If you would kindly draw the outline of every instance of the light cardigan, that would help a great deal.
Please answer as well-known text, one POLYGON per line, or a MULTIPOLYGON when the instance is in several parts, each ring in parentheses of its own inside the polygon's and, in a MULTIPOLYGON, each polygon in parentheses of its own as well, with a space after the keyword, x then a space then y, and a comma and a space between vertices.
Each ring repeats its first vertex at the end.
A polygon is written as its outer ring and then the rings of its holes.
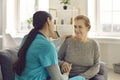
POLYGON ((89 40, 91 41, 85 42, 79 41, 74 39, 71 37, 69 38, 68 38, 65 40, 60 48, 59 52, 58 53, 59 63, 60 67, 63 63, 64 62, 72 63, 72 69, 70 73, 70 77, 76 76, 79 75, 85 77, 87 79, 89 79, 93 77, 99 72, 99 68, 100 64, 99 65, 100 58, 100 54, 98 45, 96 41, 92 39, 89 40))

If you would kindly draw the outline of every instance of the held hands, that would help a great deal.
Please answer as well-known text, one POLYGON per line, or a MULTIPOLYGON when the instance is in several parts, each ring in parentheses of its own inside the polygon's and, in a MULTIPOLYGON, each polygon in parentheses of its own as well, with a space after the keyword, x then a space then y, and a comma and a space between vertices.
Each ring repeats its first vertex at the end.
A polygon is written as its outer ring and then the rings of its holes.
POLYGON ((68 35, 66 34, 61 37, 62 39, 63 40, 64 40, 69 37, 72 37, 72 35, 68 35))
POLYGON ((65 74, 69 75, 70 72, 72 68, 72 64, 65 62, 64 62, 61 68, 62 73, 65 74))

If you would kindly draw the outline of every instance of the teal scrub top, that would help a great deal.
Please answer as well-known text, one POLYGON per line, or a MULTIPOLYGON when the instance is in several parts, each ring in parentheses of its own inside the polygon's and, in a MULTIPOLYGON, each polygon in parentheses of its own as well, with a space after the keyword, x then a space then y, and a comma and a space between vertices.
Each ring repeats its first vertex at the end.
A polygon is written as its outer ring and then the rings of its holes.
MULTIPOLYGON (((53 65, 58 64, 57 53, 55 46, 43 36, 43 35, 39 33, 39 35, 38 33, 35 39, 34 39, 29 48, 26 55, 26 63, 25 70, 23 71, 21 76, 17 76, 19 75, 15 74, 15 80, 46 80, 47 76, 48 78, 48 73, 46 69, 46 67, 53 65)), ((24 43, 25 39, 25 37, 23 40, 24 43)))

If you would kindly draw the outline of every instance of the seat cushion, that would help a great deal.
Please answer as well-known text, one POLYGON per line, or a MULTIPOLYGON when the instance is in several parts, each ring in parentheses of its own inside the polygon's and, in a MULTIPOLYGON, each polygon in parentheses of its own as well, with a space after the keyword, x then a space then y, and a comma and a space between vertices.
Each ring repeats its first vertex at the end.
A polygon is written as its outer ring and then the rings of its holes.
POLYGON ((106 80, 103 75, 98 74, 96 75, 92 78, 89 80, 106 80))

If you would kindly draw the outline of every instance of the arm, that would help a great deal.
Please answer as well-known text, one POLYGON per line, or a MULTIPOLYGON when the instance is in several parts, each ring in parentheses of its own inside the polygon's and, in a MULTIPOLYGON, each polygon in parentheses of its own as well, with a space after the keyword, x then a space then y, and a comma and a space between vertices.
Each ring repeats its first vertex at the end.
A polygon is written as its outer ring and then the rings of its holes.
POLYGON ((89 79, 96 75, 99 71, 100 65, 100 53, 99 48, 97 44, 95 44, 94 49, 94 65, 85 72, 86 73, 80 74, 80 76, 84 76, 85 78, 89 79))
POLYGON ((57 39, 52 41, 56 47, 58 50, 59 48, 63 42, 63 41, 65 41, 60 38, 57 39))
POLYGON ((54 65, 47 67, 47 70, 52 80, 68 80, 68 78, 69 72, 62 75, 60 71, 59 67, 56 63, 56 65, 54 65))
POLYGON ((67 40, 65 40, 61 46, 58 52, 58 58, 60 67, 62 64, 63 64, 65 55, 66 50, 67 46, 67 40))
POLYGON ((69 37, 71 37, 71 35, 63 35, 63 36, 52 41, 58 50, 59 50, 59 49, 61 45, 62 43, 63 45, 64 40, 69 37))

